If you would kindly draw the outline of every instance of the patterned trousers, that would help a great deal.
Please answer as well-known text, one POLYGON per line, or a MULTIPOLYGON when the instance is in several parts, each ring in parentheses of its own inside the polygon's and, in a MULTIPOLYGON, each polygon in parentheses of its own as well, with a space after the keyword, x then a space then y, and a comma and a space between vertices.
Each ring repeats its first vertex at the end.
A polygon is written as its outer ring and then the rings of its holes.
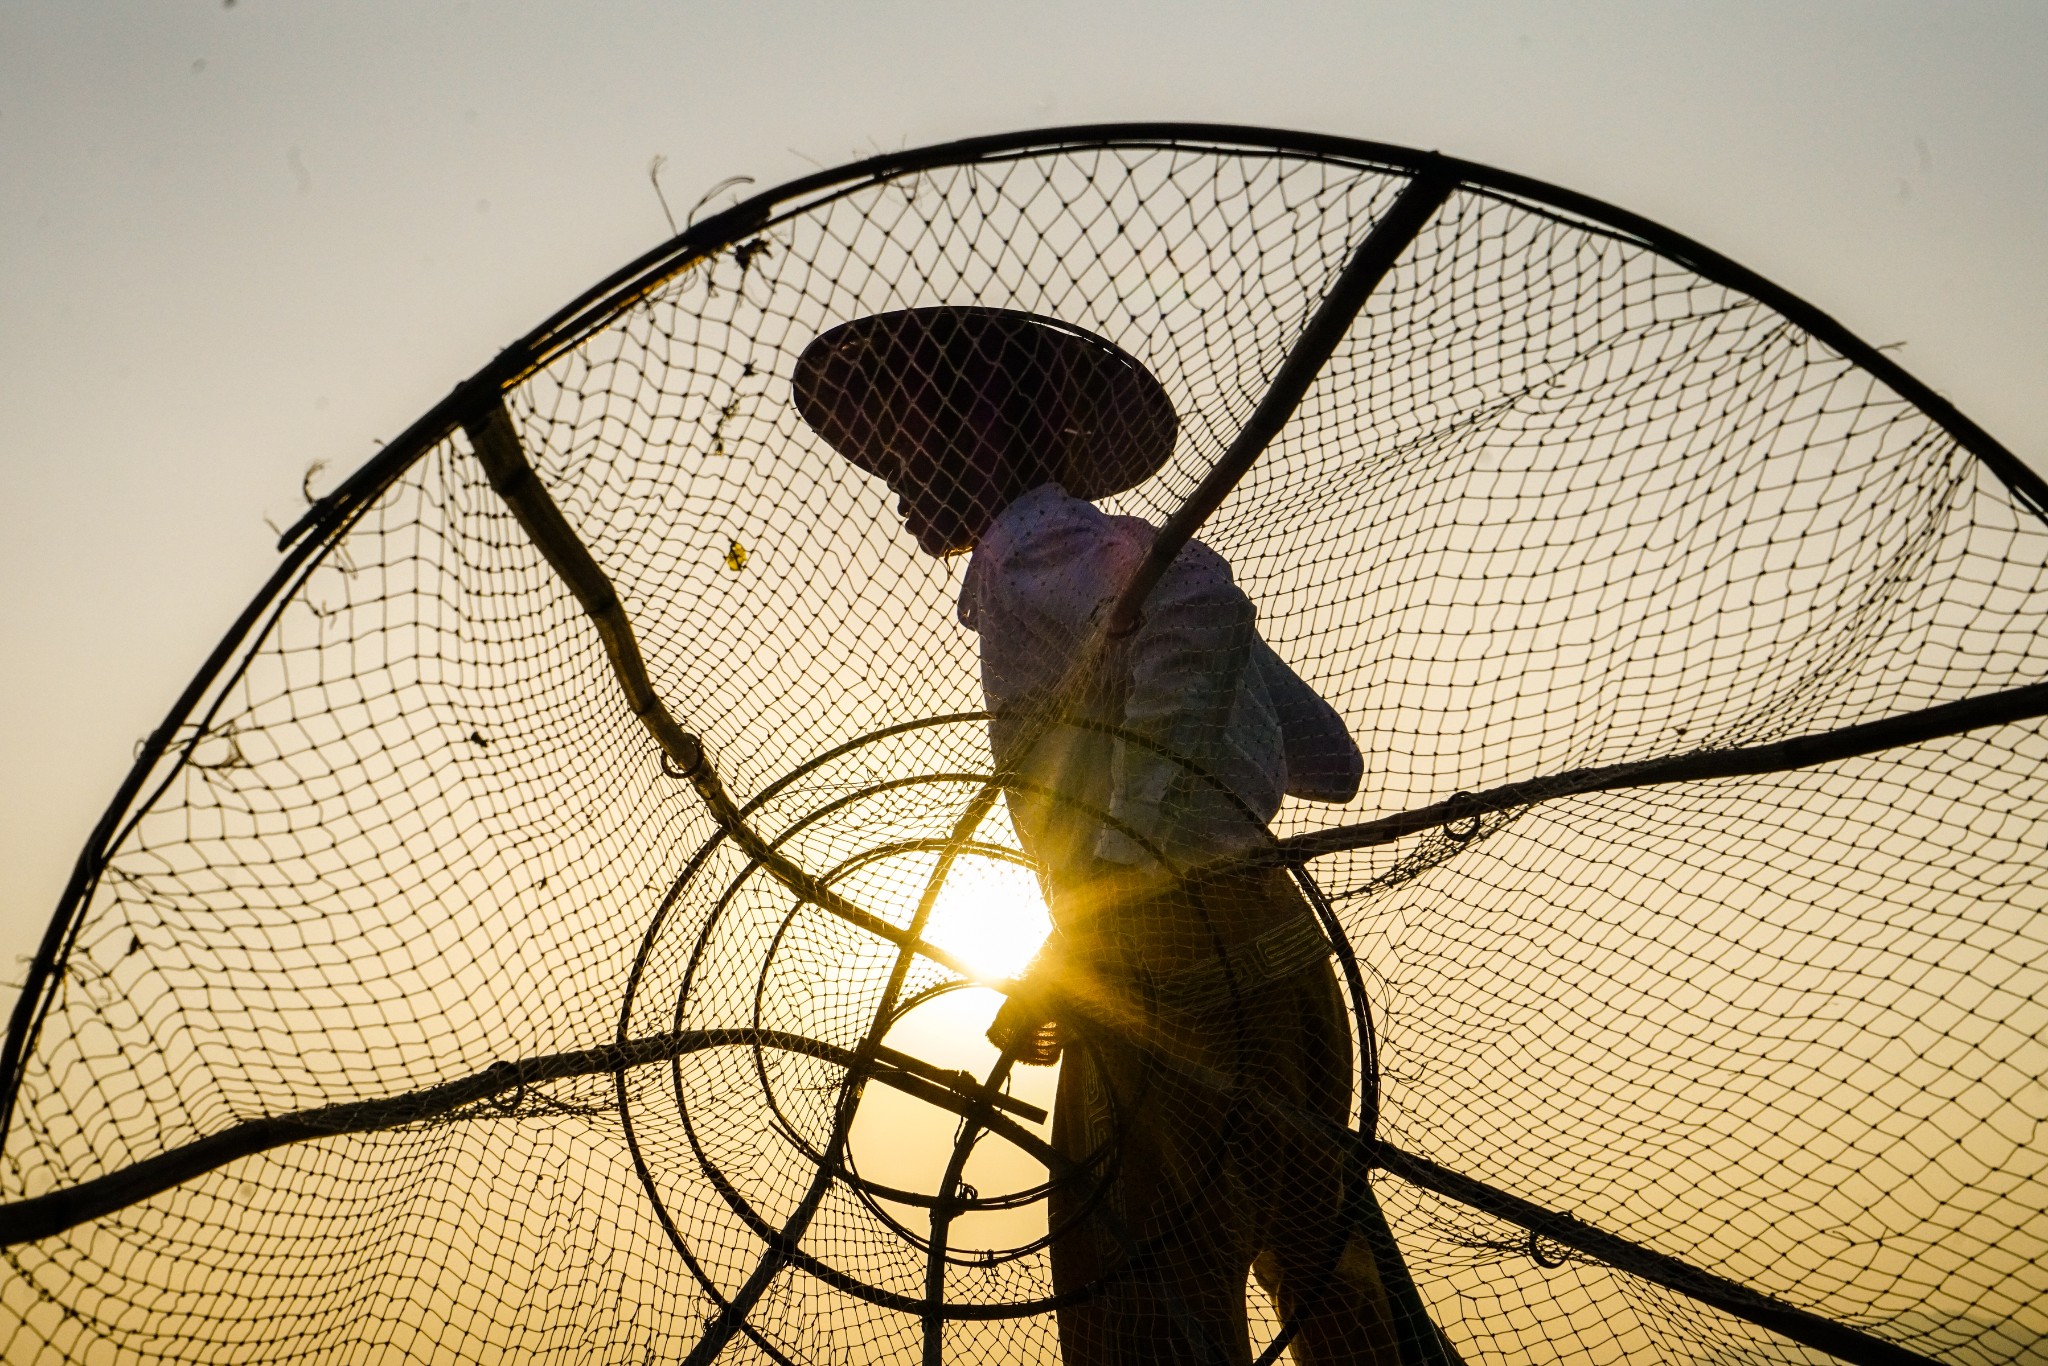
POLYGON ((1351 1095, 1353 1048, 1336 979, 1309 909, 1282 872, 1220 876, 1103 910, 1082 935, 1063 993, 1076 1005, 1058 1023, 1064 1048, 1054 1121, 1054 1145, 1089 1176, 1059 1183, 1050 1204, 1054 1290, 1078 1296, 1058 1314, 1066 1366, 1157 1366, 1164 1362, 1241 1366, 1250 1361, 1246 1300, 1248 1272, 1255 1271, 1285 1320, 1297 1324, 1291 1350, 1300 1366, 1399 1365, 1387 1295, 1347 1194, 1357 1199, 1363 1180, 1343 1139, 1309 1116, 1345 1124, 1351 1095), (1316 947, 1302 953, 1303 926, 1316 947))

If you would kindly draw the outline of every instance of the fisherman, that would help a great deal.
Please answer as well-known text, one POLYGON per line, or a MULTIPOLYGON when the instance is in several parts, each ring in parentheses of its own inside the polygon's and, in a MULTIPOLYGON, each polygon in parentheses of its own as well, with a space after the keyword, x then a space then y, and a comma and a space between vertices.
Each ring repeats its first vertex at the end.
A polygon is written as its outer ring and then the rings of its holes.
POLYGON ((1364 1180, 1334 1128, 1348 1119, 1353 1062, 1349 1030, 1323 932, 1285 872, 1247 867, 1238 856, 1266 845, 1283 794, 1336 803, 1356 794, 1363 762, 1340 717, 1260 639, 1255 611, 1216 552, 1191 540, 1145 601, 1139 625, 1109 647, 1076 696, 1063 695, 1073 663, 1153 542, 1156 527, 1093 505, 1153 475, 1173 452, 1178 420, 1161 385, 1137 360, 1099 336, 1050 318, 994 308, 937 306, 862 317, 816 337, 797 363, 794 397, 804 418, 850 462, 888 483, 907 529, 930 556, 968 554, 959 619, 978 635, 992 746, 1018 835, 1039 869, 1056 930, 991 1025, 990 1038, 1027 1065, 1061 1060, 1052 1142, 1088 1180, 1056 1180, 1050 1201, 1051 1265, 1067 1366, 1249 1362, 1246 1273, 1254 1269, 1296 1331, 1292 1349, 1302 1366, 1399 1365, 1388 1299, 1354 1213, 1364 1180))

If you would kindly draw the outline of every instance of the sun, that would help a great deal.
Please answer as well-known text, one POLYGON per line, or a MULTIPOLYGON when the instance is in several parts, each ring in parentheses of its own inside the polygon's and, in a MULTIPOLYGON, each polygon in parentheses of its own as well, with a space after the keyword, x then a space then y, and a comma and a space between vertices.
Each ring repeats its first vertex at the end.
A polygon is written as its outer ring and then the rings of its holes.
POLYGON ((1050 919, 1036 875, 1019 863, 969 853, 956 861, 933 907, 925 936, 928 941, 954 954, 989 980, 1019 976, 1051 931, 1050 919))

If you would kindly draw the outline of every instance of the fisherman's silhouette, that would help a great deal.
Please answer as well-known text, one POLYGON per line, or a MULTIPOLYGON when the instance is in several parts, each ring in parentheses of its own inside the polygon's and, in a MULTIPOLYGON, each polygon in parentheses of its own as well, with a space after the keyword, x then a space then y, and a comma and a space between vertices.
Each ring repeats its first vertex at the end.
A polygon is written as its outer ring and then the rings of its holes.
POLYGON ((1182 550, 1079 703, 1094 727, 1048 720, 1075 656, 1150 545, 1156 528, 1092 505, 1151 476, 1172 452, 1178 422, 1164 390, 1139 362, 1103 338, 1048 318, 994 308, 914 309, 858 319, 820 335, 801 356, 794 384, 799 411, 844 457, 888 483, 907 529, 930 556, 971 554, 960 598, 960 619, 978 634, 996 766, 1019 779, 1006 795, 1018 834, 1039 868, 1056 930, 988 1032, 1021 1063, 1060 1061, 1053 1144, 1092 1179, 1056 1182, 1050 1202, 1051 1262, 1064 1360, 1072 1366, 1173 1361, 1239 1366, 1251 1360, 1244 1293, 1253 1269, 1296 1330, 1291 1349, 1302 1366, 1400 1362, 1388 1296, 1356 1215, 1364 1178, 1335 1129, 1349 1118, 1353 1046, 1326 939, 1286 873, 1232 866, 1232 858, 1264 844, 1282 795, 1343 802, 1356 793, 1363 763, 1339 716, 1258 637, 1254 609, 1219 556, 1196 540, 1182 550))

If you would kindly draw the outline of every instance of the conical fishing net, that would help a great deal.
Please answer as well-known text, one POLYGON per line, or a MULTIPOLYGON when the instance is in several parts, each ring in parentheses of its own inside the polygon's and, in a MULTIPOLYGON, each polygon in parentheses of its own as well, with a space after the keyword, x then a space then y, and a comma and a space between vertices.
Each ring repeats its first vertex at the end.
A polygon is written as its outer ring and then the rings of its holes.
MULTIPOLYGON (((1886 359, 1764 281, 1650 224, 1515 177, 1383 147, 1240 131, 1153 128, 1014 137, 890 157, 787 186, 693 228, 514 347, 311 513, 278 573, 159 731, 85 852, 8 1036, 0 1348, 8 1362, 950 1362, 1360 1360, 1427 1362, 2048 1361, 2048 534, 2039 479, 1886 359), (1215 733, 1180 749, 1121 708, 1129 654, 1091 617, 1045 649, 1095 672, 1022 717, 988 714, 980 638, 958 615, 966 560, 920 553, 883 482, 846 461, 796 411, 796 358, 826 329, 886 311, 968 303, 1052 317, 1114 343, 1159 381, 1178 421, 1166 465, 1103 509, 1164 525, 1234 448, 1325 302, 1370 245, 1382 257, 1294 404, 1161 582, 1213 551, 1277 657, 1338 712, 1364 763, 1348 802, 1287 801, 1219 842, 1215 733), (1070 922, 1031 820, 1110 829, 1101 773, 1153 764, 1208 824, 1124 830, 1150 860, 1070 922), (1065 1049, 1055 1068, 1016 1064, 983 1034, 1050 929, 1049 889, 1074 963, 1044 1009, 1065 1049), (1391 1346, 1361 1357, 1345 1323, 1375 1318, 1391 1346)), ((1244 664, 1180 653, 1190 686, 1244 664)))

